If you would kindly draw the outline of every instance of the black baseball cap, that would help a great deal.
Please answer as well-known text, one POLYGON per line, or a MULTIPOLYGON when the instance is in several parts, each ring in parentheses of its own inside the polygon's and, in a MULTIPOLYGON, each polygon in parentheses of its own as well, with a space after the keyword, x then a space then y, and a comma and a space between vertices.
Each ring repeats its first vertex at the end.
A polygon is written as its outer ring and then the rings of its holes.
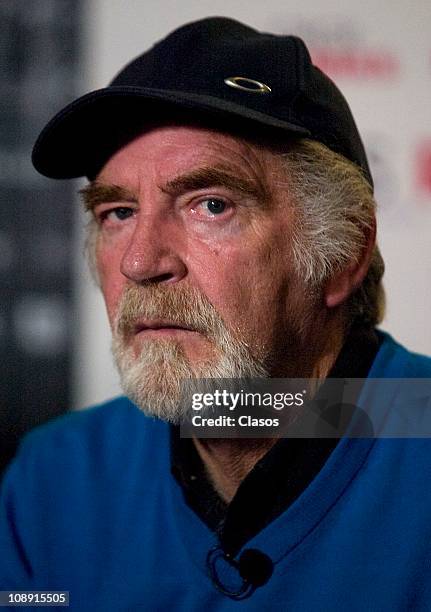
POLYGON ((358 165, 372 186, 372 179, 364 147, 348 104, 336 85, 313 64, 304 42, 296 36, 284 36, 261 32, 229 18, 211 17, 182 26, 128 64, 107 87, 86 94, 65 107, 48 123, 39 136, 33 150, 32 160, 36 169, 45 176, 61 179, 95 175, 112 154, 127 142, 150 126, 180 116, 228 131, 240 127, 251 137, 265 134, 268 138, 306 137, 320 142, 358 165))

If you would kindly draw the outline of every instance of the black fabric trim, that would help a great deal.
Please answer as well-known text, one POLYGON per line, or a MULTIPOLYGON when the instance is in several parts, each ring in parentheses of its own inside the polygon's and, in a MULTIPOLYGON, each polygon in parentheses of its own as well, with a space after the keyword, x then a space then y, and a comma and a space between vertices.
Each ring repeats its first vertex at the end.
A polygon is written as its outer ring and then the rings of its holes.
POLYGON ((208 526, 212 530, 218 532, 222 527, 228 506, 215 490, 208 478, 202 461, 192 440, 179 437, 179 427, 171 426, 171 472, 181 487, 186 502, 208 526))

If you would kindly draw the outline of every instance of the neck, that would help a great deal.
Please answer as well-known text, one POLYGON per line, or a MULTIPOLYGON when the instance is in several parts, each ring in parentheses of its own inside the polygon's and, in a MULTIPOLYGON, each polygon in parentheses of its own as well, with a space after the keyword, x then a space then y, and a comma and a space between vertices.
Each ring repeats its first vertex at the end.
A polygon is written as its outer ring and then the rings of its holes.
POLYGON ((275 443, 277 439, 194 439, 194 444, 205 466, 208 478, 219 495, 226 503, 230 503, 237 491, 241 483, 254 466, 268 451, 275 443))
MULTIPOLYGON (((230 503, 237 491, 241 483, 259 460, 264 456, 277 441, 277 439, 200 439, 194 438, 194 444, 203 462, 209 479, 217 492, 226 503, 230 503)), ((332 341, 321 344, 319 357, 312 366, 308 368, 307 375, 298 377, 308 377, 321 380, 325 379, 334 364, 343 344, 344 338, 343 328, 341 326, 337 329, 332 328, 329 337, 332 341)))

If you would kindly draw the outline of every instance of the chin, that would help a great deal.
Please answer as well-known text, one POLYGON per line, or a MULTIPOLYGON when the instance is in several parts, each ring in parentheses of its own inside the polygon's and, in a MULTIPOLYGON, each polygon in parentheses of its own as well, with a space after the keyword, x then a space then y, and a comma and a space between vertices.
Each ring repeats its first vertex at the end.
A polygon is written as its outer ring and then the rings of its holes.
POLYGON ((190 395, 187 391, 187 383, 197 379, 232 378, 267 378, 268 373, 261 363, 251 358, 245 346, 238 343, 229 346, 229 350, 220 350, 217 355, 213 352, 210 358, 195 360, 189 358, 180 342, 165 339, 145 343, 137 357, 132 348, 125 348, 123 340, 113 337, 112 350, 120 376, 121 383, 124 393, 146 414, 177 425, 192 413, 190 395))

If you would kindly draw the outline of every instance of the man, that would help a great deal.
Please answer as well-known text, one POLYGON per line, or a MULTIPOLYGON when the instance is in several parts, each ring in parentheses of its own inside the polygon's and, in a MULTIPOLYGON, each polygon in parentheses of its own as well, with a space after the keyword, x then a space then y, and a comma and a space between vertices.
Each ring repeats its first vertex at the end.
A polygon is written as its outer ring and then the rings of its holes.
POLYGON ((7 590, 70 591, 70 607, 79 610, 280 610, 347 610, 429 609, 431 605, 429 531, 431 457, 428 441, 337 438, 181 438, 178 425, 191 418, 190 405, 180 401, 184 380, 213 379, 429 378, 431 360, 411 353, 374 328, 383 315, 382 260, 376 245, 372 180, 363 146, 346 102, 331 81, 313 66, 303 42, 296 38, 263 34, 230 19, 210 18, 180 28, 122 70, 109 87, 83 96, 58 114, 43 131, 35 147, 33 161, 39 172, 54 178, 89 177, 82 196, 91 216, 88 243, 90 261, 105 299, 113 336, 113 350, 126 396, 86 412, 71 414, 30 434, 5 478, 0 523, 0 589, 7 590))

